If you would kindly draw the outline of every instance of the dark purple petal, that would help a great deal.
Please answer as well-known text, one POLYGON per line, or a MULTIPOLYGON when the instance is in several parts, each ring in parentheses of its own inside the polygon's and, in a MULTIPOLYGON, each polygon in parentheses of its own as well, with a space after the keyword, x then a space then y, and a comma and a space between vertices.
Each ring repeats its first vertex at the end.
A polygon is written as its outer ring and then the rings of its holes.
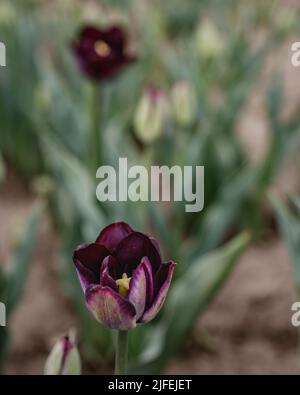
POLYGON ((116 283, 115 280, 115 265, 117 264, 116 259, 112 256, 107 256, 103 261, 102 263, 100 275, 100 285, 103 286, 108 286, 115 290, 117 292, 118 292, 118 288, 116 283))
POLYGON ((108 249, 111 253, 113 253, 120 242, 126 237, 133 232, 133 229, 127 224, 123 222, 118 222, 110 225, 103 229, 96 240, 96 243, 102 245, 108 249))
POLYGON ((144 259, 138 266, 133 273, 130 283, 130 289, 128 295, 128 299, 134 306, 136 310, 136 319, 138 320, 143 314, 146 306, 147 292, 147 285, 146 264, 144 259))
POLYGON ((176 264, 172 261, 162 264, 163 269, 160 268, 159 273, 160 271, 158 284, 163 280, 163 281, 155 296, 154 300, 150 306, 146 311, 139 321, 141 323, 149 322, 151 320, 155 317, 161 308, 163 304, 167 294, 172 278, 173 274, 176 264), (165 274, 165 278, 163 279, 163 274, 165 274))
POLYGON ((101 30, 94 26, 87 26, 83 28, 79 34, 78 46, 79 45, 83 45, 87 43, 94 43, 99 40, 102 39, 103 39, 103 33, 101 30))
POLYGON ((154 237, 150 236, 149 237, 149 238, 152 244, 153 244, 157 251, 160 257, 161 257, 161 254, 159 245, 157 241, 154 237))
POLYGON ((170 262, 162 263, 159 268, 155 275, 154 280, 154 295, 156 296, 161 288, 167 277, 169 273, 170 267, 170 266, 173 262, 171 260, 170 262))
POLYGON ((113 48, 118 51, 122 53, 125 47, 127 40, 127 36, 124 30, 123 30, 116 26, 112 26, 106 31, 105 32, 105 39, 108 44, 113 48))
POLYGON ((112 329, 123 330, 127 330, 136 326, 136 312, 134 306, 127 300, 110 288, 106 286, 105 287, 99 286, 90 286, 87 290, 85 296, 88 309, 98 321, 112 329))
POLYGON ((126 273, 130 275, 140 262, 143 257, 147 256, 149 259, 152 266, 154 272, 157 270, 161 263, 161 259, 160 255, 152 241, 149 238, 149 237, 139 232, 133 232, 128 236, 121 241, 116 250, 115 255, 119 263, 126 269, 126 273))
POLYGON ((151 263, 147 257, 143 257, 142 261, 144 264, 145 271, 146 275, 147 283, 147 292, 146 307, 148 307, 152 301, 153 299, 154 293, 153 276, 151 263))
POLYGON ((109 253, 105 247, 95 243, 85 244, 78 246, 74 252, 73 257, 73 261, 78 271, 82 272, 84 276, 87 272, 81 267, 83 266, 91 272, 94 276, 94 282, 99 283, 100 270, 101 264, 104 259, 109 253))

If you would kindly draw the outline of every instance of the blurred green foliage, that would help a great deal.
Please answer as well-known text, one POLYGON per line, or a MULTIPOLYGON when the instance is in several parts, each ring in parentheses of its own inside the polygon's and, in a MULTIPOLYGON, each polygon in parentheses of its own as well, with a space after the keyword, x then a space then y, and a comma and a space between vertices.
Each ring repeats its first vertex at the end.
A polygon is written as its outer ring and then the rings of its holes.
POLYGON ((162 242, 164 256, 175 259, 178 263, 170 296, 163 311, 152 324, 131 331, 130 350, 133 371, 150 373, 162 370, 170 357, 182 346, 199 313, 204 309, 230 273, 239 256, 249 244, 250 236, 243 230, 250 229, 253 238, 261 237, 266 229, 263 207, 267 190, 299 138, 299 109, 287 119, 281 120, 282 88, 277 77, 271 82, 266 96, 265 109, 269 119, 270 145, 267 155, 258 163, 252 163, 237 134, 241 114, 260 78, 267 56, 297 27, 291 18, 279 7, 274 11, 274 1, 257 1, 247 5, 238 1, 179 0, 149 1, 135 0, 84 2, 77 0, 60 2, 16 1, 2 1, 0 7, 0 39, 7 44, 8 66, 0 71, 0 109, 1 129, 0 152, 23 176, 32 177, 42 173, 50 175, 55 187, 49 194, 49 202, 57 230, 62 239, 61 266, 66 291, 72 298, 81 318, 81 336, 86 358, 105 365, 112 358, 113 348, 111 333, 91 319, 85 308, 82 294, 71 259, 73 249, 77 244, 94 240, 100 229, 114 220, 122 220, 141 230, 146 228, 162 242), (97 86, 99 116, 98 133, 102 141, 101 163, 115 165, 120 157, 128 157, 130 162, 148 165, 152 164, 205 165, 205 210, 200 213, 186 214, 182 203, 175 202, 168 209, 157 203, 128 202, 100 204, 95 197, 96 180, 88 165, 93 86, 79 71, 70 52, 70 42, 87 21, 100 26, 120 22, 128 29, 133 48, 139 59, 114 81, 97 86), (145 85, 156 85, 168 93, 178 80, 187 80, 195 90, 197 117, 191 125, 181 126, 171 117, 159 140, 143 149, 136 142, 133 125, 134 112, 145 85), (236 237, 224 245, 232 236, 236 237))
POLYGON ((16 306, 22 295, 31 261, 32 257, 33 249, 36 243, 38 226, 41 217, 45 209, 45 203, 36 203, 25 222, 23 229, 20 230, 21 237, 15 242, 15 248, 9 262, 1 262, 0 269, 0 300, 5 306, 7 327, 0 327, 0 363, 2 363, 7 348, 9 337, 9 318, 16 306))
POLYGON ((283 236, 287 244, 293 271, 294 279, 297 292, 297 296, 299 296, 300 290, 300 200, 299 196, 291 194, 287 203, 282 202, 279 198, 272 195, 271 198, 273 205, 276 210, 279 226, 283 236))

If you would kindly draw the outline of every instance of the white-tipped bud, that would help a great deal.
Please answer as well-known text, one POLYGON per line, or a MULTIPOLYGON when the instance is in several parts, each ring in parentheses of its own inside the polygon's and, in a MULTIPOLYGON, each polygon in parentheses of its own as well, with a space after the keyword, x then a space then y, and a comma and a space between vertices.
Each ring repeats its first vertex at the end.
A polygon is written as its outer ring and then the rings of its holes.
POLYGON ((16 11, 15 6, 11 4, 12 3, 6 1, 1 4, 0 5, 0 25, 5 26, 11 26, 17 19, 17 15, 16 11))
POLYGON ((45 174, 41 174, 41 175, 36 176, 33 180, 31 184, 31 188, 34 193, 42 197, 45 197, 49 195, 55 191, 55 183, 52 177, 49 176, 45 174))
POLYGON ((297 16, 296 11, 285 7, 280 7, 276 13, 274 19, 277 32, 281 35, 285 35, 290 34, 294 30, 297 25, 297 16))
POLYGON ((224 44, 223 39, 219 31, 213 22, 210 19, 206 18, 201 20, 199 24, 198 28, 196 32, 196 45, 200 56, 205 59, 214 59, 220 56, 224 49, 224 44))
POLYGON ((155 140, 160 137, 166 124, 169 114, 169 106, 168 101, 165 94, 159 89, 155 87, 149 87, 145 89, 145 90, 139 102, 135 113, 134 120, 134 126, 135 132, 137 136, 143 143, 147 144, 151 143, 155 140))
POLYGON ((177 123, 182 126, 188 126, 195 121, 197 113, 197 104, 196 95, 194 90, 191 84, 187 81, 182 80, 175 83, 171 91, 171 100, 173 115, 177 123))

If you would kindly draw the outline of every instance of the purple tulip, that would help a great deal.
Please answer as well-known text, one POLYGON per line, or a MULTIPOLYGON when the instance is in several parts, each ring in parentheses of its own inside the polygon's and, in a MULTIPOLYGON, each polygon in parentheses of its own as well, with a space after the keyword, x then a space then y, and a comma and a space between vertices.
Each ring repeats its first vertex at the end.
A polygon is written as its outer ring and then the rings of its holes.
POLYGON ((134 61, 134 57, 126 52, 127 37, 125 31, 119 27, 113 26, 105 30, 102 30, 92 26, 86 26, 81 31, 77 40, 72 43, 72 50, 81 69, 91 78, 98 81, 110 79, 116 75, 129 63, 134 61))
POLYGON ((135 327, 137 323, 146 323, 154 318, 162 306, 166 297, 175 266, 173 261, 162 263, 158 245, 155 239, 144 234, 133 230, 130 226, 123 222, 119 222, 110 225, 102 230, 95 243, 79 245, 74 252, 73 259, 85 296, 87 307, 97 320, 112 329, 125 330, 135 327))

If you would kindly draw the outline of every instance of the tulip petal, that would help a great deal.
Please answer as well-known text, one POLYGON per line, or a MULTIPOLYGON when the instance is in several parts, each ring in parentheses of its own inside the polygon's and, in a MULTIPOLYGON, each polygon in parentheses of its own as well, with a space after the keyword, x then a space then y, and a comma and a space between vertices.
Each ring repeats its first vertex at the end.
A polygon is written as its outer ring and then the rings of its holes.
POLYGON ((160 257, 161 255, 160 248, 158 243, 156 239, 154 237, 150 236, 149 235, 149 239, 154 246, 157 251, 159 255, 160 257))
POLYGON ((103 261, 102 263, 100 275, 100 285, 103 286, 108 286, 116 291, 118 291, 118 287, 117 287, 115 279, 114 280, 115 274, 115 269, 116 261, 114 257, 112 256, 107 256, 103 261))
POLYGON ((123 222, 118 222, 110 225, 103 229, 96 240, 96 243, 102 245, 107 248, 110 252, 114 252, 114 251, 120 242, 126 237, 133 232, 133 229, 127 224, 123 222))
POLYGON ((103 33, 96 27, 92 26, 86 26, 80 31, 79 38, 80 36, 79 44, 86 46, 87 46, 87 43, 94 42, 102 38, 103 37, 103 33))
POLYGON ((143 257, 147 256, 152 265, 155 272, 161 264, 161 259, 160 254, 154 244, 149 238, 149 237, 139 232, 133 232, 121 241, 116 250, 115 255, 118 261, 122 263, 126 269, 126 273, 130 275, 135 268, 140 262, 143 257))
POLYGON ((89 244, 83 244, 78 246, 75 250, 73 256, 73 261, 76 267, 80 282, 84 290, 90 283, 99 283, 99 278, 101 263, 108 254, 108 252, 105 247, 99 245, 94 243, 89 244))
POLYGON ((88 287, 85 295, 88 308, 95 318, 95 319, 112 329, 123 330, 127 330, 136 326, 136 312, 134 306, 128 301, 109 287, 96 285, 88 287))
POLYGON ((121 29, 117 26, 112 26, 107 30, 105 32, 105 37, 109 45, 111 45, 114 49, 119 51, 119 52, 123 53, 124 48, 127 40, 127 36, 124 30, 121 29))
POLYGON ((147 284, 146 263, 144 258, 133 273, 130 283, 130 289, 128 295, 128 300, 135 306, 137 316, 136 317, 137 321, 141 317, 144 312, 146 306, 147 292, 147 284))
POLYGON ((159 270, 161 276, 159 280, 163 280, 161 284, 159 289, 158 289, 153 302, 143 315, 138 322, 141 323, 149 322, 151 320, 155 317, 161 308, 163 304, 167 294, 172 278, 173 274, 176 264, 172 261, 162 264, 159 270), (163 279, 162 274, 166 275, 163 279))
POLYGON ((150 262, 148 258, 149 257, 143 257, 142 261, 144 264, 145 271, 146 275, 147 283, 147 290, 146 307, 148 307, 152 301, 153 300, 154 292, 153 276, 151 263, 150 262))

